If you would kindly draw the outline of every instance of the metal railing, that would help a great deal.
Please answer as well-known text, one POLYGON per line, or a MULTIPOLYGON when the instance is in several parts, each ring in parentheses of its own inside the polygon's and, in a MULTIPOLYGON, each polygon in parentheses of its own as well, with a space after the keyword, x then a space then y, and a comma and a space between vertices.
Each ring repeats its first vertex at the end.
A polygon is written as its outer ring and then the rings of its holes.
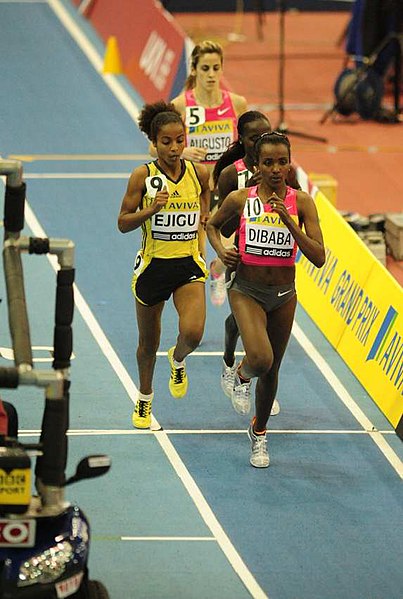
POLYGON ((71 240, 28 237, 20 235, 24 225, 24 214, 26 186, 23 180, 21 162, 0 159, 0 175, 5 177, 3 264, 6 285, 9 326, 14 355, 14 367, 0 367, 0 387, 14 389, 21 385, 28 385, 43 388, 45 393, 45 400, 40 439, 41 450, 36 461, 35 473, 36 477, 35 484, 42 503, 42 515, 49 515, 64 510, 64 488, 68 449, 67 432, 69 421, 69 371, 72 348, 72 325, 74 306, 73 284, 74 280, 74 244, 71 240), (36 370, 33 363, 29 321, 25 293, 23 266, 21 256, 25 252, 31 254, 56 254, 60 268, 57 274, 56 290, 52 370, 36 370))

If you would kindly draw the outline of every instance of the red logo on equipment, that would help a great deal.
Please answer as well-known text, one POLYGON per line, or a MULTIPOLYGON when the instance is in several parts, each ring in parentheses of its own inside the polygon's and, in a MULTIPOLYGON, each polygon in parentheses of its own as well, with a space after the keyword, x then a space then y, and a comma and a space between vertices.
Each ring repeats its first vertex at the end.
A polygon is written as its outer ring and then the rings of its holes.
POLYGON ((36 521, 31 519, 23 520, 0 519, 0 547, 33 547, 35 540, 36 521))

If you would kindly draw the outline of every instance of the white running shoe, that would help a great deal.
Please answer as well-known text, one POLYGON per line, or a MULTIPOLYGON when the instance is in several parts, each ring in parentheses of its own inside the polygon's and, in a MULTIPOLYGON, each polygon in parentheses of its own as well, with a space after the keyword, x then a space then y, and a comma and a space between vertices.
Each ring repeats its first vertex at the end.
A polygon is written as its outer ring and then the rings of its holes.
POLYGON ((280 405, 277 399, 274 399, 271 410, 271 416, 275 416, 279 414, 280 412, 280 405))
POLYGON ((251 454, 250 461, 251 465, 257 468, 264 468, 268 467, 270 463, 269 454, 267 448, 267 443, 266 432, 262 435, 256 435, 253 429, 253 420, 249 426, 247 433, 249 438, 251 442, 251 454))
POLYGON ((241 415, 245 415, 249 414, 251 407, 250 388, 251 390, 251 381, 241 383, 240 379, 236 371, 235 373, 234 382, 231 397, 231 401, 234 408, 237 413, 241 415))
POLYGON ((223 391, 227 397, 231 398, 234 385, 235 374, 237 367, 235 360, 233 366, 228 367, 223 358, 223 362, 221 378, 221 386, 223 391))
POLYGON ((225 277, 225 273, 221 273, 223 274, 217 276, 210 274, 210 299, 212 304, 216 306, 221 306, 225 301, 227 294, 226 290, 225 277))

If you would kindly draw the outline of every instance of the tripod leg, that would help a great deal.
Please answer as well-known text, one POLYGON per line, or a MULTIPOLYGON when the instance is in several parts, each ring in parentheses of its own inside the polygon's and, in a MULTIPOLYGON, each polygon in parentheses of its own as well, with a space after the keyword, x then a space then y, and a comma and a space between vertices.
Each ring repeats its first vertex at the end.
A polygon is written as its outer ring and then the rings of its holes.
POLYGON ((261 42, 264 38, 263 28, 264 22, 264 13, 265 15, 263 1, 261 0, 255 0, 256 21, 257 35, 258 38, 261 42))
POLYGON ((323 143, 327 143, 327 138, 320 136, 312 135, 301 132, 290 130, 286 128, 283 131, 279 130, 279 132, 281 132, 287 135, 290 135, 306 139, 310 139, 314 141, 322 142, 323 143))
POLYGON ((291 131, 287 129, 284 117, 285 112, 284 101, 284 86, 285 64, 285 13, 286 11, 285 0, 277 0, 279 12, 279 83, 278 87, 279 103, 279 123, 276 128, 278 132, 286 134, 295 135, 303 138, 326 143, 328 140, 323 137, 306 134, 301 132, 291 131))
POLYGON ((337 103, 336 103, 329 109, 324 113, 319 121, 320 124, 324 124, 327 120, 337 109, 337 103))
POLYGON ((394 88, 394 99, 396 116, 398 117, 400 113, 400 93, 402 70, 402 43, 398 40, 395 59, 395 65, 394 88))

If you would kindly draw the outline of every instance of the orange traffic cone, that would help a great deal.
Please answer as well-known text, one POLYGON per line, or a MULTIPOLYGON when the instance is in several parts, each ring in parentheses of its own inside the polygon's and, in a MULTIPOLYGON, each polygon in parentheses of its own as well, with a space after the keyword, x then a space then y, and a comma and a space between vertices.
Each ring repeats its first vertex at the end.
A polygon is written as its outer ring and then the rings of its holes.
POLYGON ((122 74, 122 69, 119 49, 118 46, 116 36, 112 36, 108 39, 104 58, 103 73, 116 74, 122 74))

